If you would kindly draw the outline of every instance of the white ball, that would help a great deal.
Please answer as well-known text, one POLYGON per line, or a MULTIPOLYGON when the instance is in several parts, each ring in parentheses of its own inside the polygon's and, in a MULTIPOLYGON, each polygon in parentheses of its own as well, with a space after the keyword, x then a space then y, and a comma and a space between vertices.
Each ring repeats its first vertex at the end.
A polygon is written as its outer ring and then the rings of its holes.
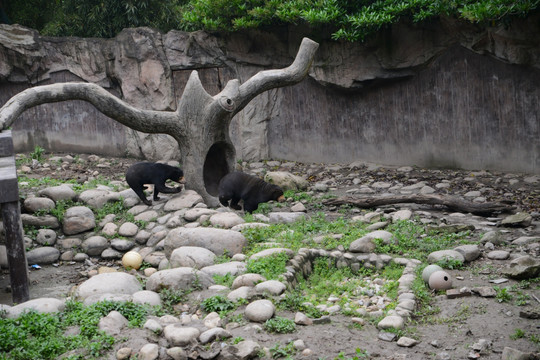
POLYGON ((441 271, 444 269, 440 266, 435 264, 432 264, 425 267, 422 273, 422 278, 427 284, 429 281, 429 279, 432 274, 436 271, 441 271))
POLYGON ((122 258, 122 265, 126 268, 139 269, 142 264, 143 260, 142 256, 137 252, 135 251, 130 251, 126 253, 125 253, 122 258))
POLYGON ((437 272, 432 273, 429 279, 429 287, 434 290, 446 290, 452 287, 452 280, 450 276, 447 272, 443 271, 435 271, 437 272))

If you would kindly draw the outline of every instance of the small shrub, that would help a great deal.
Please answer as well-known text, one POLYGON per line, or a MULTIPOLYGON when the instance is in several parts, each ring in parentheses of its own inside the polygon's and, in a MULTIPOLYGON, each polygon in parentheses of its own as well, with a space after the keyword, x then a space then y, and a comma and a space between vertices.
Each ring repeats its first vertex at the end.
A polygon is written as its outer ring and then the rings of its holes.
POLYGON ((496 298, 500 303, 503 302, 510 302, 513 298, 512 294, 511 294, 507 288, 501 288, 496 286, 494 288, 496 292, 496 298))
POLYGON ((212 312, 216 312, 222 314, 233 310, 237 307, 233 301, 229 300, 224 297, 220 295, 216 295, 207 298, 201 302, 201 308, 208 313, 212 312))
POLYGON ((517 328, 511 336, 510 334, 510 338, 513 340, 515 340, 526 337, 525 336, 525 332, 521 329, 517 328))
POLYGON ((185 301, 187 297, 187 292, 183 290, 175 290, 166 288, 166 289, 161 290, 159 294, 162 302, 162 307, 169 313, 175 313, 174 306, 185 301))
POLYGON ((283 253, 279 253, 273 255, 253 260, 248 260, 247 265, 247 273, 256 273, 264 276, 267 280, 276 279, 282 274, 286 271, 286 265, 289 258, 288 254, 283 253))
POLYGON ((275 317, 268 320, 264 323, 264 327, 268 332, 277 333, 291 333, 297 329, 293 320, 281 317, 275 317))
POLYGON ((39 146, 35 146, 34 151, 30 153, 30 157, 35 160, 40 161, 43 159, 43 155, 45 151, 44 149, 39 146))
POLYGON ((234 276, 230 273, 226 273, 228 274, 222 275, 217 274, 213 275, 213 279, 216 285, 221 285, 225 286, 229 288, 231 287, 234 280, 234 276))

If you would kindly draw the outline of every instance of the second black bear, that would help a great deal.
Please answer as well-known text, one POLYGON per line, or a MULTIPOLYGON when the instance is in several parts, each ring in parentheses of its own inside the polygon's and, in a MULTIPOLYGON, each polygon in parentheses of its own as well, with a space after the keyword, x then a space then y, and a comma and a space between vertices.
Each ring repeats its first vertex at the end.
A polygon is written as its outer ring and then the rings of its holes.
POLYGON ((231 172, 224 176, 220 181, 218 187, 218 197, 221 204, 232 208, 239 211, 241 208, 238 204, 240 200, 243 200, 243 205, 244 211, 251 213, 257 209, 259 204, 265 202, 272 200, 283 201, 284 198, 282 189, 276 185, 268 183, 258 177, 240 172, 231 172))
POLYGON ((153 203, 147 199, 144 192, 148 187, 144 184, 153 184, 154 186, 153 200, 155 201, 159 200, 158 193, 177 193, 181 191, 181 187, 171 188, 167 187, 165 183, 168 179, 180 183, 183 179, 183 172, 180 168, 166 164, 150 162, 139 162, 131 166, 126 173, 126 180, 128 184, 143 202, 145 205, 150 205, 153 203))

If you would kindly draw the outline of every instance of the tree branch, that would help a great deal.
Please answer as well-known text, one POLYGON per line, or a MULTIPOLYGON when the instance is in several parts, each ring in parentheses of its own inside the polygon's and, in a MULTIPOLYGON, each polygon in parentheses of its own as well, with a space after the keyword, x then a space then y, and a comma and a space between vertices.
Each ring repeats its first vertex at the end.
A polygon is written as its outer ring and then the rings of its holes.
POLYGON ((49 85, 39 86, 27 89, 11 98, 0 110, 0 129, 6 129, 26 110, 32 107, 46 103, 70 100, 82 100, 91 103, 101 112, 107 116, 135 130, 147 133, 161 133, 174 134, 176 129, 178 116, 175 112, 140 110, 126 103, 96 84, 88 83, 58 83, 49 85))
POLYGON ((304 38, 294 61, 289 67, 283 69, 273 70, 267 70, 259 72, 244 83, 239 88, 239 93, 237 97, 233 99, 236 105, 233 115, 242 110, 254 97, 263 92, 270 89, 292 85, 298 83, 307 75, 319 45, 318 43, 308 38, 304 38))
POLYGON ((378 206, 400 203, 412 203, 436 205, 443 205, 454 211, 464 212, 479 215, 489 215, 495 212, 509 212, 515 209, 515 206, 498 203, 476 203, 465 201, 456 197, 437 195, 427 195, 417 194, 415 195, 398 195, 378 197, 364 197, 360 198, 344 197, 325 200, 324 204, 329 206, 350 205, 362 208, 372 208, 378 206))

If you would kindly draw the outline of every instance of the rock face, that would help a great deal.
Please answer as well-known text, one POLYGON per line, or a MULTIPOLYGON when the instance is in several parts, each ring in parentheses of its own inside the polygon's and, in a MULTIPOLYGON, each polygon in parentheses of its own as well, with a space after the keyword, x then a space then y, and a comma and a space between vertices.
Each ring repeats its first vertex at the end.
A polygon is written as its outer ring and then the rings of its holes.
MULTIPOLYGON (((308 78, 298 85, 268 91, 258 96, 233 120, 230 133, 239 158, 250 160, 279 158, 310 162, 348 162, 360 160, 382 163, 493 169, 534 173, 539 171, 539 149, 534 145, 540 131, 534 121, 525 121, 539 112, 540 50, 537 41, 540 15, 536 14, 505 29, 501 27, 484 29, 443 18, 426 27, 398 24, 367 43, 340 43, 317 38, 320 46, 308 78)), ((130 104, 143 109, 175 110, 190 73, 196 69, 207 92, 217 94, 229 79, 245 80, 260 70, 281 68, 290 64, 303 37, 312 35, 304 28, 291 28, 284 31, 236 33, 227 35, 173 31, 164 35, 148 28, 126 29, 113 39, 50 38, 16 25, 0 25, 0 104, 27 87, 55 82, 82 81, 97 83, 130 104)), ((28 151, 39 145, 53 151, 93 152, 108 155, 124 154, 152 159, 179 159, 177 143, 169 136, 138 133, 111 120, 86 103, 73 101, 40 106, 31 112, 23 113, 12 127, 16 151, 28 151)))

